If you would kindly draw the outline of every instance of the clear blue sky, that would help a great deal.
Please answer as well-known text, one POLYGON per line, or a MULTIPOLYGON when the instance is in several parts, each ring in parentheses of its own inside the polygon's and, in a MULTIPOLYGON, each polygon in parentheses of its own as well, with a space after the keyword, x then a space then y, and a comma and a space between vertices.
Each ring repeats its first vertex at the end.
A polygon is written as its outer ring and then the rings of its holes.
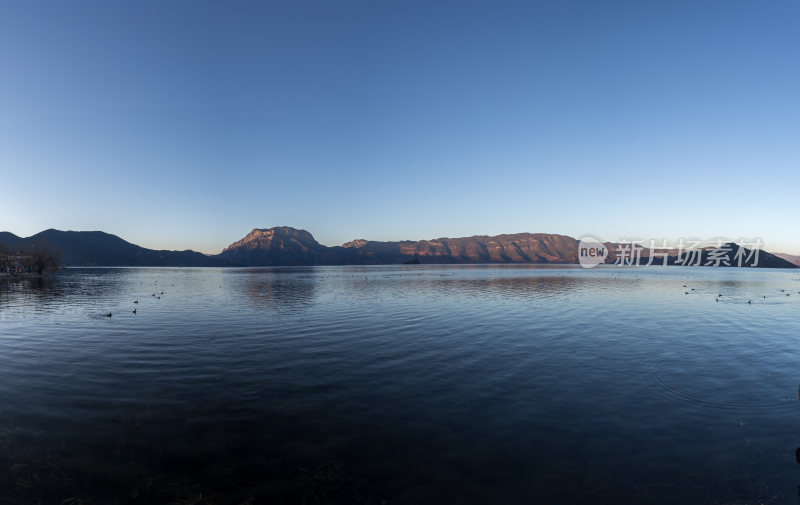
POLYGON ((255 227, 287 225, 309 230, 323 244, 334 245, 355 238, 395 240, 531 231, 616 238, 762 237, 768 250, 800 253, 797 221, 800 216, 800 4, 796 1, 643 2, 452 2, 307 1, 303 2, 0 2, 0 228, 25 237, 47 228, 108 231, 145 247, 217 252, 255 227))

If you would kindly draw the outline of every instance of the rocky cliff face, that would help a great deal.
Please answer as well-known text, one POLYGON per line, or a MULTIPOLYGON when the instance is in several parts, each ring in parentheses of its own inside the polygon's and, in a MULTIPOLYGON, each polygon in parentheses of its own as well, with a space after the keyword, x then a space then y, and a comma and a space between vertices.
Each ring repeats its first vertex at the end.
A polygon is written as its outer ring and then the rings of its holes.
MULTIPOLYGON (((578 241, 572 237, 554 234, 534 234, 528 233, 412 241, 385 242, 356 239, 337 247, 327 247, 318 243, 308 231, 285 227, 277 227, 269 229, 255 229, 244 238, 225 249, 218 257, 224 261, 250 266, 374 264, 394 264, 417 262, 425 264, 466 263, 578 264, 578 241)), ((793 268, 791 263, 761 250, 758 267, 793 268)), ((735 254, 738 248, 735 244, 727 244, 728 251, 722 266, 737 266, 735 254)), ((700 252, 699 265, 707 265, 711 259, 709 249, 700 252)), ((617 259, 614 253, 620 245, 608 243, 610 255, 606 262, 611 264, 617 259)), ((669 265, 676 264, 677 251, 669 251, 669 265)), ((641 264, 646 265, 648 249, 643 249, 641 264)), ((752 260, 743 264, 749 267, 752 260)), ((745 257, 749 256, 750 251, 745 251, 745 257)))
POLYGON ((477 236, 462 238, 443 238, 432 240, 389 242, 370 241, 358 239, 345 243, 340 247, 327 247, 319 244, 308 231, 285 227, 278 227, 269 229, 255 229, 241 240, 226 248, 219 256, 223 260, 250 266, 262 265, 373 264, 401 263, 416 259, 423 263, 577 263, 577 241, 569 236, 526 233, 491 237, 487 236, 477 236))
POLYGON ((254 229, 243 238, 224 249, 218 256, 222 260, 247 266, 311 265, 316 264, 338 264, 337 257, 329 248, 318 243, 309 232, 288 227, 275 227, 268 229, 254 229))
POLYGON ((10 251, 28 251, 40 244, 45 244, 61 254, 63 264, 69 266, 229 266, 229 264, 216 257, 210 257, 195 251, 172 251, 147 249, 128 242, 115 235, 97 231, 64 231, 49 229, 27 238, 21 238, 6 232, 0 233, 0 245, 4 245, 10 251))
POLYGON ((775 253, 775 256, 779 257, 796 265, 800 266, 800 256, 796 255, 792 255, 783 253, 775 253))
POLYGON ((351 251, 351 257, 365 263, 374 262, 400 262, 416 259, 423 263, 577 263, 578 242, 573 238, 561 235, 523 233, 510 235, 488 236, 477 236, 461 238, 441 238, 433 240, 390 242, 365 241, 361 239, 346 243, 342 247, 351 251))
MULTIPOLYGON (((257 266, 397 264, 410 262, 429 263, 540 263, 577 264, 578 240, 564 235, 526 233, 492 236, 480 236, 413 241, 383 242, 357 239, 337 247, 328 247, 318 243, 309 232, 289 227, 277 227, 268 229, 254 229, 242 239, 232 244, 214 257, 191 251, 159 251, 147 249, 127 242, 117 236, 101 232, 82 232, 47 230, 25 239, 7 232, 0 232, 0 245, 13 252, 29 250, 37 244, 45 243, 62 253, 64 265, 120 266, 257 266)), ((758 259, 758 268, 797 268, 785 259, 761 250, 758 259)), ((739 247, 734 244, 726 244, 725 263, 735 266, 738 262, 736 256, 739 247)), ((607 263, 614 263, 619 245, 607 243, 610 253, 607 263)), ((708 249, 701 251, 699 263, 704 266, 712 258, 708 249)), ((677 251, 670 251, 669 264, 675 264, 677 251)), ((644 248, 642 265, 646 263, 648 250, 644 248)), ((750 251, 745 250, 744 257, 750 258, 750 251)), ((744 264, 749 267, 753 259, 744 264)))
POLYGON ((345 243, 341 246, 344 248, 361 248, 368 244, 370 242, 369 241, 362 239, 355 239, 355 240, 348 242, 345 243))

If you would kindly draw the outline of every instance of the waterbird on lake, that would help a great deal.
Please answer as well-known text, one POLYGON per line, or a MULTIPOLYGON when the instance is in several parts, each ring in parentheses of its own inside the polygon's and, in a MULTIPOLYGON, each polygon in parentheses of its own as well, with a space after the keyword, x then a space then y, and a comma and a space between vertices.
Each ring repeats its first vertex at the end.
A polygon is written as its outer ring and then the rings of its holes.
POLYGON ((112 313, 108 313, 107 315, 106 313, 106 317, 110 317, 108 318, 112 317, 112 313))
POLYGON ((749 301, 746 303, 751 304, 751 300, 747 300, 749 301))
POLYGON ((137 309, 135 309, 131 312, 134 314, 138 313, 137 312, 137 309))
POLYGON ((136 301, 135 299, 134 304, 138 304, 139 303, 137 299, 136 301))

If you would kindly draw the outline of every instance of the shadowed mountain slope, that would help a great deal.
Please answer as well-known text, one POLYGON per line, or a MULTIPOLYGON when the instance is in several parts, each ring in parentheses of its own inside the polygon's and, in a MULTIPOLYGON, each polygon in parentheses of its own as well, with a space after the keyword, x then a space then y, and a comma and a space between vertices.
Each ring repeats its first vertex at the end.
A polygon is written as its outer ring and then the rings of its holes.
POLYGON ((7 232, 0 233, 0 243, 10 250, 23 252, 33 250, 37 245, 45 243, 61 253, 63 264, 69 266, 223 266, 227 264, 222 260, 193 251, 172 251, 147 249, 130 243, 115 235, 97 231, 62 231, 50 229, 26 238, 21 238, 7 232))

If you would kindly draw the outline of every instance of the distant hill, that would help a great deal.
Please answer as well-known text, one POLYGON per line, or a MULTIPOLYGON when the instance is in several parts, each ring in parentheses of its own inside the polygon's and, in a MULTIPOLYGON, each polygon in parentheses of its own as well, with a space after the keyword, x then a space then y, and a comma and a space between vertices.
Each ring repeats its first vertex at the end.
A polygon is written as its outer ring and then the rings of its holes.
POLYGON ((796 265, 800 266, 800 256, 787 254, 783 253, 774 253, 775 255, 792 263, 796 265))
POLYGON ((25 239, 19 237, 9 232, 0 232, 0 244, 12 250, 20 249, 22 244, 25 239))
MULTIPOLYGON (((666 251, 668 265, 681 266, 699 266, 738 267, 777 268, 797 268, 798 265, 793 264, 775 254, 760 250, 756 256, 751 249, 744 248, 733 242, 723 243, 717 252, 714 247, 706 247, 693 252, 679 251, 674 249, 666 251)), ((610 251, 607 263, 619 262, 618 253, 625 254, 625 259, 629 260, 631 256, 630 249, 623 253, 621 248, 622 244, 609 244, 606 244, 610 251)), ((649 248, 644 246, 641 250, 641 256, 640 265, 646 265, 649 261, 649 248)), ((663 257, 659 256, 652 261, 654 265, 663 265, 663 257)))
POLYGON ((27 238, 22 238, 8 232, 0 232, 0 244, 13 251, 21 251, 32 250, 37 244, 46 243, 54 249, 60 251, 63 264, 69 266, 223 266, 228 265, 223 260, 193 251, 172 251, 147 249, 130 243, 115 235, 97 231, 62 231, 49 229, 27 238))
POLYGON ((577 263, 577 241, 570 236, 522 233, 513 235, 478 236, 463 238, 443 238, 432 240, 389 242, 368 241, 361 239, 349 242, 340 247, 329 247, 319 244, 308 231, 283 226, 266 229, 254 229, 247 236, 224 249, 218 257, 223 260, 248 266, 300 265, 318 265, 428 263, 577 263))

